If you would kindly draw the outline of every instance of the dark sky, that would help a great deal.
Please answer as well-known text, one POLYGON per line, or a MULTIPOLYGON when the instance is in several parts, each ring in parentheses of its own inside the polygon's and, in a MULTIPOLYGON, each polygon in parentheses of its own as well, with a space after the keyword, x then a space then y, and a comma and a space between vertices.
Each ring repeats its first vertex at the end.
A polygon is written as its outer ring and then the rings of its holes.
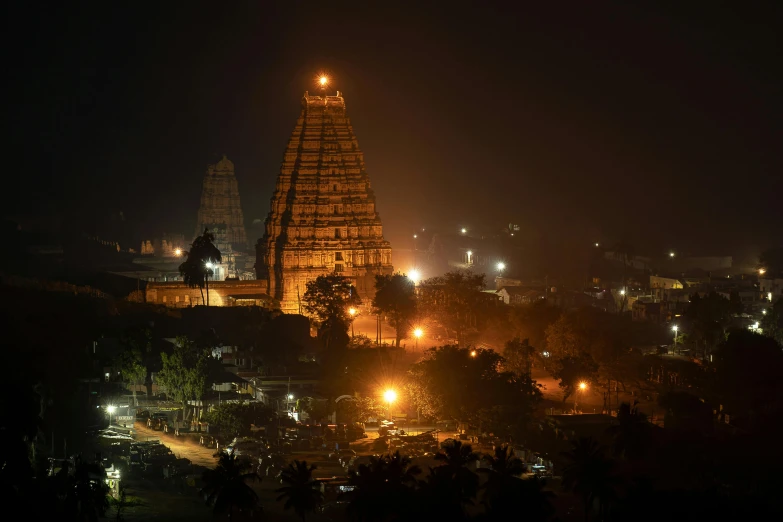
POLYGON ((577 244, 625 239, 651 255, 669 247, 723 255, 746 245, 779 243, 783 189, 780 153, 783 140, 780 11, 726 2, 727 7, 680 1, 671 11, 597 1, 529 7, 487 2, 431 2, 427 9, 399 2, 360 2, 106 2, 18 3, 4 8, 8 129, 3 198, 5 212, 57 210, 69 224, 80 217, 101 220, 111 210, 121 209, 138 235, 150 236, 163 230, 192 233, 205 166, 225 152, 235 163, 246 220, 265 217, 285 145, 300 110, 299 99, 317 71, 326 69, 343 93, 377 196, 388 239, 403 247, 416 227, 487 229, 515 221, 529 234, 577 244))

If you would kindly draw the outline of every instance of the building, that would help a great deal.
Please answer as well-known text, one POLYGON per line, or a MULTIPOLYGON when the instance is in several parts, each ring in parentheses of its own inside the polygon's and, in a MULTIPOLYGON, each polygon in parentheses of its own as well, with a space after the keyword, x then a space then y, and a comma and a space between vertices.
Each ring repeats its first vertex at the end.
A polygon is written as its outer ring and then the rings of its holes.
MULTIPOLYGON (((248 280, 210 281, 208 290, 210 306, 259 306, 267 308, 276 308, 277 304, 275 300, 268 295, 266 281, 248 280)), ((193 289, 181 281, 169 281, 167 282, 148 282, 146 286, 145 299, 147 303, 163 305, 170 308, 186 308, 198 305, 206 304, 207 289, 205 287, 203 301, 201 290, 197 287, 193 289)))
POLYGON ((236 177, 233 163, 224 154, 222 159, 214 165, 208 165, 204 179, 194 238, 202 234, 205 229, 221 234, 221 239, 232 247, 234 251, 244 252, 248 251, 248 243, 236 177))
POLYGON ((671 319, 668 304, 667 302, 651 302, 638 299, 632 304, 632 320, 637 321, 643 321, 661 324, 667 322, 671 319))
POLYGON ((510 305, 515 305, 530 304, 538 300, 541 300, 545 298, 544 292, 545 291, 518 286, 508 286, 500 289, 496 293, 505 304, 510 305))
POLYGON ((665 300, 671 291, 677 289, 683 289, 684 287, 683 283, 678 279, 674 278, 651 275, 649 279, 650 290, 657 300, 665 300))
POLYGON ((773 303, 780 299, 783 292, 783 278, 758 278, 761 299, 773 303))
POLYGON ((336 96, 312 96, 306 91, 301 102, 302 110, 286 149, 267 218, 263 237, 258 241, 255 266, 258 279, 266 282, 270 295, 280 301, 283 312, 298 313, 307 282, 323 274, 336 273, 351 279, 362 299, 370 299, 374 293, 374 276, 393 273, 391 244, 383 238, 383 229, 363 157, 346 111, 345 99, 338 90, 336 96))

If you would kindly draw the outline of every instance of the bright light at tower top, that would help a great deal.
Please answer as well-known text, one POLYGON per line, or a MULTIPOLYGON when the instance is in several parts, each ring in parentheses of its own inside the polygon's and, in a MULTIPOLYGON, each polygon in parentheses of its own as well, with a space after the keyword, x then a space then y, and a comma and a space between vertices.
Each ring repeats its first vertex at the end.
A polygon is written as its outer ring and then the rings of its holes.
POLYGON ((323 87, 327 86, 329 82, 329 78, 325 75, 320 75, 319 79, 318 77, 318 82, 321 87, 323 87))

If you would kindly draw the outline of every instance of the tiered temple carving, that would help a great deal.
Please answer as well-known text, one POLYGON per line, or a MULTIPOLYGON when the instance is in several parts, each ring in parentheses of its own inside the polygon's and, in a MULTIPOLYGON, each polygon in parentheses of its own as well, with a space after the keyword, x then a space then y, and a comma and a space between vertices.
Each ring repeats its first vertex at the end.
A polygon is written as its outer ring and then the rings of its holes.
POLYGON ((284 159, 271 202, 271 209, 265 223, 265 231, 257 246, 256 270, 258 278, 267 281, 270 295, 280 301, 283 312, 299 313, 307 282, 322 274, 337 273, 352 279, 361 297, 367 300, 374 295, 374 275, 392 273, 391 244, 384 239, 382 225, 362 154, 347 115, 343 96, 338 90, 336 96, 312 96, 305 92, 302 102, 302 111, 285 152, 284 159))
POLYGON ((215 232, 219 232, 236 251, 245 252, 248 248, 248 243, 240 201, 237 182, 234 171, 234 164, 224 156, 218 163, 208 166, 203 185, 201 200, 194 237, 203 234, 205 229, 215 232))

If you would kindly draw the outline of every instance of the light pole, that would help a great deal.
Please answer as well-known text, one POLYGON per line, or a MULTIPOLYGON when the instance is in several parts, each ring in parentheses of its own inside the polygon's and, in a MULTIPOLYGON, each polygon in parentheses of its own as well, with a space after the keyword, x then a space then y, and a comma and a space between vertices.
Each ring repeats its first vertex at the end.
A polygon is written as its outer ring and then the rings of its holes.
POLYGON ((674 333, 674 350, 675 354, 677 354, 678 330, 678 326, 673 324, 672 329, 674 333))
POLYGON ((112 405, 108 405, 110 406, 107 406, 106 410, 109 415, 109 426, 110 428, 112 423, 111 421, 113 412, 114 414, 116 410, 116 406, 112 405))
POLYGON ((418 342, 419 344, 419 340, 423 335, 423 330, 420 328, 415 328, 413 332, 413 334, 416 340, 415 351, 418 352, 419 347, 418 342))
POLYGON ((577 390, 574 395, 575 398, 574 403, 574 414, 578 413, 577 412, 577 404, 578 394, 580 391, 583 392, 587 389, 587 383, 583 381, 578 384, 577 390))
POLYGON ((397 397, 397 393, 392 389, 388 389, 383 393, 384 400, 388 403, 389 421, 393 420, 392 417, 392 404, 396 401, 397 397))
POLYGON ((354 337, 354 319, 357 313, 357 311, 355 308, 351 307, 348 311, 351 318, 351 328, 352 336, 351 334, 352 340, 354 337))
POLYGON ((206 297, 206 305, 208 308, 209 304, 209 299, 208 280, 209 276, 212 271, 212 269, 214 266, 212 262, 208 260, 205 264, 206 269, 205 274, 206 297))

